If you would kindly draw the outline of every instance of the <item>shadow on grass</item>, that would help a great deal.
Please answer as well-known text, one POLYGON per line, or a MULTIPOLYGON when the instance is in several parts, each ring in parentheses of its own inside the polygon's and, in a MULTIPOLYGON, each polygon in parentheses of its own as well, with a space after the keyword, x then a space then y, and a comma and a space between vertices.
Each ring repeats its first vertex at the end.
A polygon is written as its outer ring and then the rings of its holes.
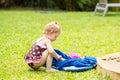
POLYGON ((24 71, 26 72, 39 73, 39 72, 42 73, 40 72, 44 73, 46 72, 45 69, 46 68, 41 68, 37 70, 35 70, 30 68, 27 70, 24 71))
POLYGON ((41 10, 37 11, 38 13, 49 14, 62 13, 67 12, 67 11, 55 10, 41 10))
POLYGON ((107 16, 120 16, 120 13, 109 13, 107 14, 105 15, 107 16))
POLYGON ((107 17, 113 17, 120 16, 120 12, 115 12, 117 13, 113 12, 109 12, 111 13, 107 13, 105 14, 107 15, 103 16, 103 13, 97 13, 95 16, 107 17))

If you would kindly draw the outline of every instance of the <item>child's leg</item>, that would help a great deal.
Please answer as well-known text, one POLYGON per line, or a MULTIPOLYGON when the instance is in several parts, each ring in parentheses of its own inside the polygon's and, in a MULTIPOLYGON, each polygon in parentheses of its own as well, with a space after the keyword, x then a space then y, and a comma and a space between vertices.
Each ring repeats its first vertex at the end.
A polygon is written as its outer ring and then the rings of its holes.
POLYGON ((42 57, 40 63, 34 63, 32 67, 34 69, 38 69, 45 64, 48 56, 48 51, 47 50, 42 53, 42 57))
POLYGON ((51 69, 52 63, 52 59, 54 59, 50 56, 52 55, 48 55, 46 63, 46 72, 50 71, 51 69))
POLYGON ((52 61, 53 57, 49 54, 47 58, 46 65, 46 72, 54 72, 59 70, 56 70, 52 69, 52 61))
POLYGON ((46 72, 53 72, 52 68, 51 70, 52 62, 53 57, 57 57, 60 56, 56 53, 51 53, 53 54, 48 53, 48 50, 47 50, 42 53, 42 57, 40 63, 34 63, 33 69, 37 69, 42 66, 46 63, 46 72))

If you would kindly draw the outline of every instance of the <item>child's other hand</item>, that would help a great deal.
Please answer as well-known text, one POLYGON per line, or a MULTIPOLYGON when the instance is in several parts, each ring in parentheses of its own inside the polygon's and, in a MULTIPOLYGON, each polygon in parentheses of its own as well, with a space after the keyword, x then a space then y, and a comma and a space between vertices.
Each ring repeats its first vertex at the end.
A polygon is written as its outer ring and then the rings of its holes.
POLYGON ((59 56, 58 60, 66 60, 61 56, 59 56))

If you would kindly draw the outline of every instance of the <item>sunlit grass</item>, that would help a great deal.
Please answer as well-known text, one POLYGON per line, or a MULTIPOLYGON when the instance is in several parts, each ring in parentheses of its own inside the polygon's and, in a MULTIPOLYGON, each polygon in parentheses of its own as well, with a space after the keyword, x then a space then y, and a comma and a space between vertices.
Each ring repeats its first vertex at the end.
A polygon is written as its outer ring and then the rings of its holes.
MULTIPOLYGON (((0 13, 0 80, 98 80, 102 79, 102 75, 100 74, 94 69, 83 72, 75 72, 75 73, 63 71, 52 73, 46 73, 44 67, 37 71, 34 71, 27 66, 23 59, 24 56, 29 49, 33 42, 42 35, 42 32, 44 25, 51 21, 58 21, 62 29, 62 33, 58 38, 53 44, 54 48, 56 48, 62 51, 67 54, 72 51, 74 51, 78 53, 82 56, 86 56, 86 55, 98 57, 104 56, 104 55, 120 51, 120 17, 118 14, 114 13, 108 13, 108 16, 104 17, 102 17, 101 13, 96 16, 93 15, 93 12, 66 12, 49 14, 47 13, 41 13, 38 11, 9 11, 1 10, 0 13)), ((109 80, 109 77, 105 77, 105 79, 103 80, 109 80)))

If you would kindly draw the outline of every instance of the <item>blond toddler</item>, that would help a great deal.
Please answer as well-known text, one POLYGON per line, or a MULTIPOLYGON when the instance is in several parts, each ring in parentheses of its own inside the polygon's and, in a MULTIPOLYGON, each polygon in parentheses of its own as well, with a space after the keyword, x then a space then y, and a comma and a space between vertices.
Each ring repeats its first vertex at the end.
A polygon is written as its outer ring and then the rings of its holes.
POLYGON ((52 68, 52 59, 55 58, 57 60, 63 60, 65 59, 61 57, 63 56, 58 55, 54 50, 52 46, 52 42, 56 40, 56 38, 60 35, 61 31, 59 24, 56 22, 51 22, 49 23, 45 26, 45 27, 43 31, 43 36, 34 42, 31 48, 27 54, 28 55, 25 55, 24 59, 27 64, 32 68, 34 69, 38 69, 45 64, 46 64, 46 72, 53 72, 57 70, 53 69, 52 68))

